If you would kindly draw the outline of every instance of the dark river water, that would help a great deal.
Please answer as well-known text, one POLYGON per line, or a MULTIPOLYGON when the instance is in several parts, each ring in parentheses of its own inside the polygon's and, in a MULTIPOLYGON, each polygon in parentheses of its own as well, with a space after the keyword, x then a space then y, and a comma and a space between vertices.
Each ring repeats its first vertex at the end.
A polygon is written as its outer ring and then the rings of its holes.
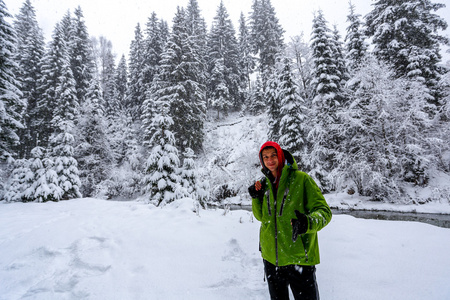
MULTIPOLYGON (((344 210, 332 209, 333 214, 344 214, 353 216, 357 218, 369 219, 382 220, 403 221, 407 221, 420 222, 429 224, 440 227, 446 228, 450 228, 450 215, 446 214, 413 213, 396 212, 382 211, 366 211, 344 210)), ((229 207, 232 210, 242 209, 251 211, 251 206, 244 206, 234 205, 229 207)))

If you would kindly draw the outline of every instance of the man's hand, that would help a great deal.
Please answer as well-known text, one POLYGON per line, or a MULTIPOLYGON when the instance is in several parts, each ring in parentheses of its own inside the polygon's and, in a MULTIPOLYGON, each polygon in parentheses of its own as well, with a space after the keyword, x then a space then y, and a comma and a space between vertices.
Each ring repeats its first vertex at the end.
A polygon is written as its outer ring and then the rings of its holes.
POLYGON ((291 219, 291 224, 293 228, 293 232, 292 237, 293 242, 297 242, 296 241, 299 235, 306 233, 308 229, 308 217, 304 214, 300 213, 297 209, 295 212, 297 219, 291 219))
POLYGON ((260 181, 256 181, 256 183, 248 188, 249 193, 252 198, 257 198, 262 199, 263 195, 264 197, 264 192, 262 189, 262 185, 260 181))

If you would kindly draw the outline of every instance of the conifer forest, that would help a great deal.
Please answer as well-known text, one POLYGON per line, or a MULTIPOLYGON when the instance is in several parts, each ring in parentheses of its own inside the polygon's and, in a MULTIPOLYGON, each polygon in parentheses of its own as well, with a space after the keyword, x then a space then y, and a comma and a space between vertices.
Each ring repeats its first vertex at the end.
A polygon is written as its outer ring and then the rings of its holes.
MULTIPOLYGON (((222 201, 226 196, 246 195, 248 185, 257 178, 231 174, 240 185, 211 180, 211 173, 202 167, 207 124, 218 122, 229 116, 261 118, 266 139, 275 141, 293 154, 300 168, 314 178, 324 193, 345 192, 366 197, 372 201, 412 204, 436 201, 450 203, 450 183, 441 180, 427 197, 414 196, 436 179, 450 177, 450 62, 443 61, 441 47, 450 43, 442 33, 449 25, 439 14, 446 5, 428 0, 374 0, 371 12, 363 16, 357 13, 357 8, 349 2, 345 33, 328 23, 322 11, 314 12, 311 36, 285 37, 271 0, 253 0, 251 11, 242 13, 237 24, 233 23, 223 2, 219 0, 212 24, 207 24, 196 0, 185 0, 174 13, 172 20, 161 20, 156 11, 150 14, 145 24, 137 23, 127 56, 114 57, 112 44, 106 37, 90 37, 81 7, 71 8, 54 27, 50 41, 46 41, 31 0, 24 0, 19 14, 12 16, 3 0, 0 2, 0 202, 45 202, 87 197, 110 199, 132 199, 140 197, 159 206, 187 196, 197 200, 200 205, 222 201)), ((241 167, 259 169, 256 155, 241 167)))

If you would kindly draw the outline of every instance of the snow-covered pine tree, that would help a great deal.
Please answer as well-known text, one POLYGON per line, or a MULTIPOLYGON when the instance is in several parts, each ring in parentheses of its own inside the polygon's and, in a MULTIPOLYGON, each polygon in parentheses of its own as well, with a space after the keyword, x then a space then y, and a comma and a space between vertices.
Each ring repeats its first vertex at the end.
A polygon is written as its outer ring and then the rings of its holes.
POLYGON ((251 84, 250 76, 255 67, 256 61, 252 54, 250 43, 250 35, 246 20, 244 15, 241 11, 239 22, 238 35, 238 49, 239 65, 241 72, 240 71, 241 88, 242 90, 251 89, 251 84))
POLYGON ((126 60, 123 54, 117 66, 115 77, 115 81, 116 93, 114 99, 114 104, 108 112, 107 110, 107 115, 112 114, 117 114, 117 112, 122 110, 125 106, 126 93, 128 86, 128 69, 126 60))
POLYGON ((263 112, 264 112, 267 106, 266 102, 264 98, 264 94, 261 80, 259 76, 260 75, 258 75, 255 82, 250 91, 249 103, 248 108, 249 106, 249 112, 253 114, 254 115, 258 115, 263 112))
POLYGON ((71 56, 71 51, 73 47, 74 39, 73 37, 75 32, 74 33, 73 21, 72 16, 70 10, 67 10, 66 14, 63 17, 59 23, 62 35, 62 37, 66 43, 66 46, 68 47, 68 51, 70 58, 71 56))
POLYGON ((311 151, 308 160, 310 174, 318 183, 324 191, 329 191, 333 189, 332 183, 328 175, 334 170, 339 154, 338 150, 339 148, 340 137, 336 129, 339 122, 337 112, 341 105, 341 93, 340 84, 341 80, 334 54, 334 42, 324 17, 322 11, 318 11, 313 20, 313 30, 311 36, 311 45, 314 62, 312 86, 313 85, 315 89, 315 96, 312 103, 311 119, 309 121, 311 127, 308 131, 308 140, 311 144, 311 151))
POLYGON ((313 21, 313 30, 311 34, 311 44, 312 54, 314 62, 313 75, 314 78, 312 84, 315 88, 315 96, 319 95, 325 98, 325 101, 330 102, 330 106, 334 106, 339 97, 341 77, 338 68, 338 63, 335 57, 335 43, 322 11, 320 10, 315 15, 313 21))
POLYGON ((14 59, 17 63, 19 68, 14 72, 17 78, 20 82, 24 100, 27 103, 23 121, 24 127, 19 133, 21 142, 19 153, 20 157, 29 158, 31 149, 37 144, 37 134, 36 121, 38 118, 36 115, 36 106, 40 95, 39 86, 39 81, 42 77, 41 66, 41 61, 44 55, 45 49, 43 34, 37 23, 35 11, 30 0, 26 0, 20 10, 13 24, 17 35, 17 48, 14 59))
POLYGON ((297 85, 295 84, 291 70, 291 61, 286 57, 283 62, 284 68, 280 75, 278 87, 278 94, 280 98, 280 103, 281 107, 280 111, 281 115, 279 144, 285 149, 288 149, 295 158, 299 166, 299 169, 304 170, 304 163, 306 151, 306 143, 305 138, 307 134, 305 123, 307 113, 304 101, 299 95, 297 85))
MULTIPOLYGON (((197 68, 199 73, 197 79, 202 85, 206 85, 206 80, 205 75, 207 63, 207 26, 205 21, 201 13, 197 0, 188 0, 188 4, 185 10, 185 22, 186 32, 188 39, 190 51, 195 58, 198 62, 197 68)), ((203 88, 206 89, 206 86, 203 88)))
POLYGON ((55 81, 54 97, 55 105, 53 110, 51 123, 52 131, 49 141, 50 157, 54 163, 53 168, 57 174, 58 178, 58 185, 63 191, 61 198, 56 200, 64 200, 81 197, 79 189, 80 187, 79 173, 76 160, 74 157, 74 123, 78 113, 79 107, 76 94, 75 83, 70 65, 69 49, 63 39, 57 52, 60 64, 54 72, 61 75, 55 81))
POLYGON ((267 84, 264 90, 264 98, 266 99, 266 103, 268 119, 268 139, 274 141, 278 141, 280 137, 280 124, 282 116, 280 111, 281 107, 280 99, 278 93, 278 88, 279 82, 277 77, 277 73, 275 73, 267 80, 267 84))
POLYGON ((208 70, 209 76, 207 85, 209 98, 211 102, 211 106, 218 110, 218 117, 220 112, 226 115, 232 107, 237 110, 241 107, 243 101, 240 91, 240 74, 238 45, 234 28, 227 11, 222 1, 221 1, 214 18, 208 41, 208 70))
POLYGON ((365 17, 366 21, 367 33, 375 46, 373 51, 377 58, 387 63, 393 67, 397 77, 408 76, 425 82, 433 99, 429 102, 439 106, 441 96, 436 88, 441 75, 439 64, 441 60, 440 44, 447 44, 449 39, 439 33, 447 28, 447 22, 435 12, 444 7, 446 4, 433 3, 429 0, 405 0, 401 1, 385 0, 378 0, 373 5, 373 9, 365 17))
POLYGON ((117 84, 116 77, 115 58, 112 52, 112 42, 103 37, 100 37, 100 50, 101 48, 100 57, 100 85, 102 93, 102 97, 105 103, 105 108, 107 112, 112 111, 116 108, 113 106, 117 105, 115 97, 116 95, 116 82, 117 84))
POLYGON ((143 139, 143 143, 146 144, 147 149, 149 150, 153 147, 149 144, 154 132, 154 131, 151 125, 153 121, 153 117, 155 116, 155 106, 153 94, 154 94, 154 80, 158 72, 162 53, 164 49, 164 42, 161 30, 161 26, 155 12, 153 12, 147 23, 146 30, 147 35, 144 41, 144 57, 142 73, 141 75, 143 84, 145 88, 145 98, 141 109, 142 113, 141 117, 142 123, 142 127, 144 132, 143 139))
POLYGON ((159 23, 159 31, 161 39, 162 44, 165 48, 165 46, 168 40, 169 36, 169 27, 167 21, 161 19, 159 23))
POLYGON ((81 184, 79 176, 78 164, 74 156, 74 138, 72 133, 74 129, 73 121, 60 119, 59 117, 55 117, 52 122, 57 126, 55 133, 53 133, 50 139, 51 152, 50 157, 53 163, 53 169, 56 173, 58 181, 58 186, 64 191, 59 199, 55 195, 55 200, 66 200, 81 197, 80 188, 81 184))
POLYGON ((7 182, 6 189, 5 193, 3 198, 8 202, 18 202, 22 201, 24 202, 28 201, 25 198, 24 193, 30 184, 29 178, 32 177, 32 174, 29 167, 29 163, 27 159, 16 159, 13 164, 14 168, 7 182))
POLYGON ((143 143, 147 151, 151 151, 153 147, 151 141, 156 129, 154 126, 154 118, 157 114, 157 109, 155 101, 155 95, 156 87, 152 87, 152 88, 148 90, 146 94, 146 98, 143 104, 142 111, 143 111, 141 119, 142 119, 143 143))
POLYGON ((104 103, 101 93, 98 80, 93 79, 90 87, 86 96, 85 101, 81 106, 76 131, 77 140, 75 150, 75 156, 77 159, 81 184, 80 192, 85 196, 96 196, 96 188, 98 184, 108 178, 110 170, 113 164, 113 159, 110 144, 107 135, 107 124, 104 112, 104 103))
POLYGON ((267 80, 269 80, 270 75, 275 69, 276 59, 283 49, 284 45, 283 40, 283 35, 284 31, 280 24, 270 0, 254 0, 250 17, 250 33, 253 52, 259 56, 259 67, 262 78, 263 86, 266 87, 267 80))
POLYGON ((81 8, 79 5, 74 12, 74 17, 72 21, 72 40, 70 44, 71 68, 76 84, 76 90, 78 103, 83 104, 95 72, 94 61, 91 53, 91 43, 87 28, 85 24, 84 16, 81 8))
POLYGON ((206 112, 205 97, 205 90, 202 77, 200 60, 197 54, 198 50, 194 44, 194 36, 188 36, 186 27, 185 12, 183 8, 178 9, 173 21, 173 28, 166 49, 162 55, 161 66, 156 83, 155 100, 164 97, 168 97, 171 111, 170 114, 174 123, 171 129, 176 138, 176 143, 177 147, 181 152, 188 148, 198 151, 202 146, 204 137, 203 126, 206 112))
POLYGON ((228 112, 232 106, 232 97, 224 75, 226 72, 226 68, 224 64, 223 58, 219 58, 214 61, 213 68, 210 72, 209 82, 208 85, 211 90, 209 99, 211 108, 216 109, 217 111, 217 119, 221 118, 220 117, 220 111, 224 116, 228 115, 228 112))
POLYGON ((16 148, 19 144, 19 140, 18 131, 23 128, 22 121, 23 112, 26 105, 23 100, 23 95, 20 89, 20 83, 16 78, 12 71, 17 70, 18 66, 13 59, 16 48, 16 36, 14 30, 11 25, 7 22, 6 18, 11 17, 3 0, 0 0, 0 90, 0 163, 4 163, 11 158, 17 156, 16 148))
POLYGON ((198 198, 196 195, 197 179, 197 174, 195 166, 195 160, 194 160, 196 156, 193 150, 188 147, 183 155, 183 164, 179 170, 180 182, 177 192, 178 198, 186 197, 190 197, 194 199, 198 198))
POLYGON ((149 18, 145 28, 146 36, 143 42, 143 47, 144 51, 143 55, 142 76, 143 85, 145 85, 145 90, 148 91, 151 87, 154 78, 158 71, 159 65, 161 59, 161 55, 164 49, 164 43, 163 38, 160 31, 161 30, 160 23, 155 12, 153 12, 149 18))
POLYGON ((345 82, 349 79, 349 76, 345 60, 345 55, 343 47, 343 43, 342 43, 340 34, 338 30, 337 25, 333 25, 332 40, 334 45, 333 50, 334 53, 333 56, 336 62, 336 68, 338 72, 340 79, 340 87, 341 87, 345 86, 345 82))
POLYGON ((133 117, 133 119, 139 119, 141 115, 141 107, 145 97, 145 88, 141 79, 141 72, 143 64, 144 58, 144 54, 143 35, 141 29, 139 22, 135 29, 135 39, 131 42, 129 60, 129 76, 127 98, 126 103, 126 107, 133 117))
POLYGON ((52 36, 52 38, 43 59, 42 70, 43 75, 39 82, 42 92, 36 107, 36 117, 37 115, 36 125, 38 141, 38 145, 47 148, 49 142, 49 138, 53 130, 51 123, 56 105, 56 91, 59 80, 64 75, 61 68, 66 62, 68 56, 67 52, 68 50, 63 35, 60 24, 58 22, 55 26, 52 36))
POLYGON ((362 28, 363 24, 361 20, 361 15, 355 13, 355 6, 349 1, 349 13, 347 17, 347 21, 349 24, 347 28, 347 33, 345 38, 346 46, 346 57, 347 66, 351 72, 352 71, 356 70, 361 64, 363 60, 367 53, 368 46, 365 40, 365 36, 362 28))
POLYGON ((37 146, 31 150, 31 157, 29 160, 29 168, 31 176, 27 177, 27 187, 23 194, 23 201, 27 202, 34 201, 38 202, 57 201, 63 197, 63 190, 59 187, 57 174, 53 168, 53 163, 49 158, 45 158, 44 148, 37 146))
POLYGON ((155 202, 157 206, 164 205, 177 199, 176 193, 179 182, 177 171, 179 164, 178 152, 174 135, 171 130, 174 123, 170 115, 170 97, 163 95, 155 101, 158 109, 158 113, 154 118, 154 124, 155 132, 150 142, 153 146, 145 165, 145 174, 143 178, 143 183, 145 187, 145 191, 149 196, 150 202, 155 202))

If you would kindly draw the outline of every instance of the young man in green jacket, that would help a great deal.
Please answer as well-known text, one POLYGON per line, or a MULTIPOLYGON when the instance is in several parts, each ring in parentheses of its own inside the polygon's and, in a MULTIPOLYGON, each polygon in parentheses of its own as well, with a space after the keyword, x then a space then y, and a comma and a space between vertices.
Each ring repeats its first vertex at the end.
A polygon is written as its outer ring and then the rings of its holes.
POLYGON ((252 199, 252 208, 255 218, 261 222, 260 235, 260 246, 270 293, 272 299, 289 299, 289 285, 295 299, 320 299, 315 274, 315 265, 320 263, 317 232, 329 223, 332 216, 331 211, 319 188, 311 177, 305 173, 298 170, 296 161, 288 151, 282 149, 277 143, 269 141, 263 144, 259 153, 264 178, 248 188, 252 199))

